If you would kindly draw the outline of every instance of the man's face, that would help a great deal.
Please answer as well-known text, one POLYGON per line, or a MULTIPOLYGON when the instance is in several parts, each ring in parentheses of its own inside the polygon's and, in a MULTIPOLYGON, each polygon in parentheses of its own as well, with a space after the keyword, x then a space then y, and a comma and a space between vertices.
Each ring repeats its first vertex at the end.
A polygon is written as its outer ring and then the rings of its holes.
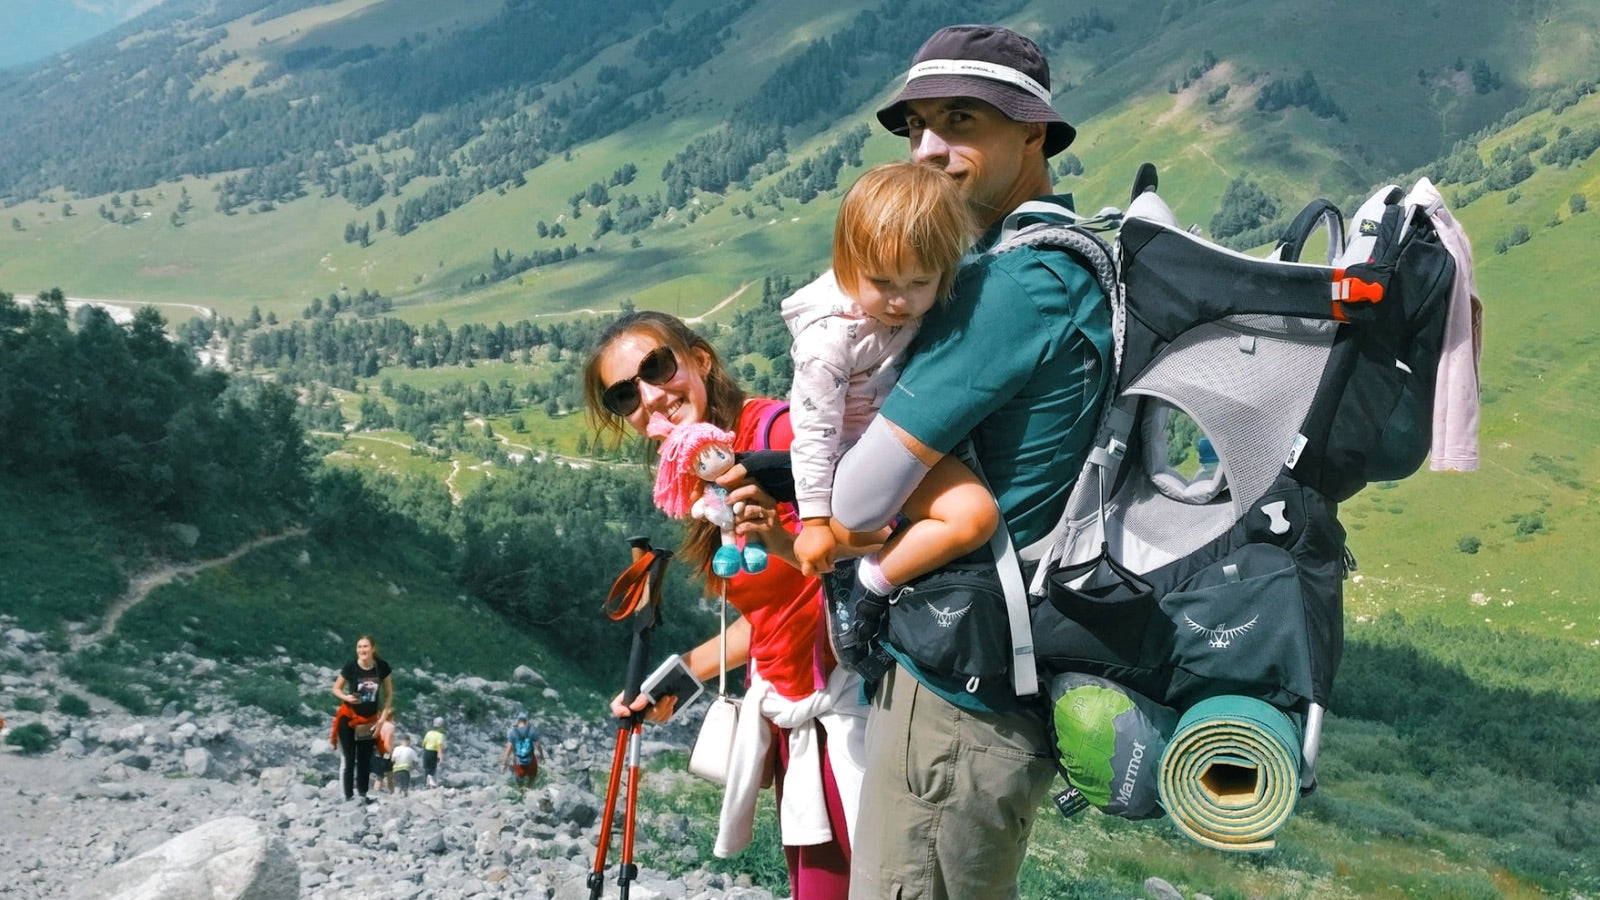
POLYGON ((1040 164, 1045 125, 1013 121, 989 103, 972 98, 954 97, 911 100, 905 106, 912 161, 939 167, 956 180, 978 222, 987 228, 1022 202, 1039 194, 1033 172, 1040 164))

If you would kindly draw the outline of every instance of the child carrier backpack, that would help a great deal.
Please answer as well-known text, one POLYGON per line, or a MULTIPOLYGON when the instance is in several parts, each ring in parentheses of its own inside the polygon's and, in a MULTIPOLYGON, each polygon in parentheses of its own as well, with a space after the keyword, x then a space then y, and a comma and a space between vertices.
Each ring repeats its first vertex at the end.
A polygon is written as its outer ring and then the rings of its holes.
MULTIPOLYGON (((1449 372, 1457 403, 1452 467, 1475 468, 1477 321, 1466 242, 1431 184, 1422 179, 1410 193, 1390 185, 1362 204, 1348 243, 1338 207, 1320 199, 1306 208, 1269 259, 1247 256, 1183 230, 1154 190, 1154 170, 1146 166, 1115 229, 1115 283, 1108 286, 1117 346, 1115 379, 1098 436, 1055 532, 1020 555, 1037 565, 1029 586, 1031 651, 1051 688, 1059 767, 1081 797, 1057 798, 1066 814, 1087 804, 1133 819, 1168 813, 1191 838, 1224 849, 1265 848, 1300 794, 1312 790, 1321 723, 1342 653, 1342 581, 1353 567, 1336 507, 1368 483, 1408 477, 1437 449, 1434 402, 1442 357, 1463 351, 1446 343, 1467 333, 1472 365, 1449 372), (1328 259, 1319 265, 1298 259, 1310 234, 1328 230, 1328 259), (1196 447, 1203 464, 1191 474, 1178 469, 1196 447)), ((1001 244, 1059 242, 1037 227, 1020 229, 1001 244)))

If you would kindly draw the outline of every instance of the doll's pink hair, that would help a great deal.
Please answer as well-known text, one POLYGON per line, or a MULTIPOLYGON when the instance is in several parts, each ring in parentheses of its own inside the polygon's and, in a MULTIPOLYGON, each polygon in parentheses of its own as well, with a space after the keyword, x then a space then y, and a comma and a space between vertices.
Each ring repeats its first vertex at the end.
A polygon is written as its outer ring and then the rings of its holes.
POLYGON ((665 513, 675 518, 682 518, 688 515, 694 502, 701 493, 703 482, 695 471, 695 460, 707 445, 718 443, 733 446, 735 435, 707 422, 699 422, 676 426, 659 413, 654 413, 647 426, 647 436, 664 439, 659 449, 659 465, 654 490, 654 502, 665 513))

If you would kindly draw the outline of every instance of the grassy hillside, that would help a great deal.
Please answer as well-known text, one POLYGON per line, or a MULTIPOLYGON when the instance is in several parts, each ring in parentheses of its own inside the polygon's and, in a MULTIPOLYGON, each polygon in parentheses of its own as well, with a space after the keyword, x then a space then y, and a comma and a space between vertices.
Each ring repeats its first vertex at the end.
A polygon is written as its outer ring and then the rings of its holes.
MULTIPOLYGON (((874 7, 865 2, 809 7, 757 3, 736 19, 723 51, 699 69, 676 73, 662 83, 666 111, 527 171, 525 186, 486 194, 402 237, 378 230, 367 248, 340 240, 344 224, 374 211, 313 195, 264 213, 216 211, 209 199, 214 179, 189 179, 140 189, 139 220, 115 225, 94 213, 110 196, 35 200, 9 208, 17 227, 0 229, 0 284, 23 295, 59 283, 72 295, 199 305, 241 318, 252 306, 294 318, 310 299, 342 288, 381 290, 409 322, 490 322, 603 313, 625 302, 721 322, 751 303, 760 279, 775 272, 801 277, 826 265, 828 225, 838 192, 805 204, 760 202, 776 175, 697 200, 636 235, 588 239, 599 211, 583 203, 571 219, 568 198, 627 163, 638 167, 637 194, 659 191, 661 166, 680 148, 717 124, 787 57, 874 7), (467 290, 461 284, 489 270, 491 252, 525 253, 547 243, 533 231, 536 222, 563 223, 584 252, 575 259, 467 290), (184 190, 195 200, 177 226, 169 221, 184 190)), ((1064 182, 1085 209, 1121 201, 1138 162, 1158 161, 1165 195, 1184 220, 1206 225, 1228 183, 1241 175, 1256 180, 1289 211, 1320 193, 1347 204, 1407 166, 1427 175, 1430 159, 1534 92, 1573 82, 1596 51, 1586 40, 1595 11, 1581 3, 1535 3, 1513 15, 1473 15, 1436 2, 1407 6, 1235 3, 1169 4, 1159 17, 1115 16, 1116 30, 1051 45, 1060 105, 1082 118, 1076 153, 1085 172, 1064 182), (1341 123, 1294 108, 1264 115, 1254 108, 1264 80, 1309 68, 1349 119, 1341 123), (1361 34, 1359 61, 1305 49, 1329 34, 1361 34), (1480 95, 1455 65, 1482 58, 1503 86, 1480 95), (1208 50, 1216 65, 1194 71, 1208 50)), ((1597 407, 1587 390, 1596 325, 1583 306, 1598 276, 1580 263, 1595 240, 1595 213, 1571 211, 1573 195, 1600 197, 1593 158, 1567 168, 1536 162, 1532 178, 1456 206, 1476 244, 1478 277, 1485 304, 1483 471, 1473 475, 1429 474, 1367 490, 1343 511, 1361 571, 1348 593, 1355 624, 1394 608, 1451 622, 1528 629, 1596 645, 1600 616, 1583 608, 1584 587, 1595 573, 1581 549, 1595 528, 1596 457, 1584 433, 1597 407), (1520 225, 1532 239, 1495 253, 1520 225)), ((444 22, 417 4, 343 0, 231 28, 224 47, 240 55, 205 84, 220 89, 294 51, 318 45, 341 49, 482 22, 494 4, 462 4, 444 22)), ((1556 114, 1544 109, 1485 133, 1477 153, 1487 164, 1500 147, 1600 126, 1600 99, 1592 95, 1556 114)), ((583 423, 529 411, 525 436, 495 421, 496 433, 520 447, 573 449, 583 423)), ((1041 35, 1089 11, 1087 5, 1030 3, 1007 20, 1041 35)), ((550 89, 581 85, 626 51, 624 40, 550 89)), ((899 141, 875 131, 862 150, 867 165, 903 154, 899 141)), ((440 477, 488 478, 476 460, 440 465, 440 477)), ((829 143, 836 128, 789 148, 791 162, 829 143)), ((841 125, 865 120, 870 104, 841 117, 841 125)), ((360 152, 374 163, 396 152, 373 147, 360 152)), ((191 311, 176 305, 163 309, 175 321, 191 311)), ((689 2, 683 16, 713 7, 689 2)), ((380 450, 352 447, 352 460, 380 450)), ((537 366, 511 380, 538 379, 537 366)))
MULTIPOLYGON (((658 114, 528 171, 526 186, 486 194, 403 237, 374 229, 369 248, 341 241, 346 222, 368 223, 392 198, 364 208, 314 194, 265 212, 214 210, 215 178, 128 187, 149 203, 130 226, 111 223, 93 214, 111 195, 75 197, 60 192, 10 208, 22 231, 0 229, 0 283, 22 295, 60 283, 70 295, 197 303, 240 317, 254 304, 284 316, 332 290, 370 288, 397 299, 406 318, 484 321, 616 306, 619 299, 696 314, 765 273, 802 274, 825 266, 826 230, 837 194, 808 203, 761 204, 757 198, 777 177, 770 176, 664 216, 633 248, 627 235, 591 240, 595 209, 573 222, 565 200, 628 162, 640 175, 628 190, 643 197, 661 190, 661 166, 696 136, 712 130, 783 62, 874 4, 842 2, 824 4, 757 4, 735 19, 725 50, 694 71, 675 74, 659 86, 666 104, 658 114), (595 254, 465 293, 462 282, 489 269, 490 252, 551 246, 532 232, 536 222, 565 223, 570 241, 595 254), (180 190, 187 188, 195 205, 171 225, 180 190), (754 218, 733 215, 753 202, 754 218)), ((1087 207, 1120 201, 1137 162, 1156 159, 1169 174, 1179 214, 1205 223, 1229 178, 1247 174, 1293 206, 1321 193, 1342 200, 1382 179, 1436 157, 1522 100, 1530 89, 1572 81, 1597 50, 1576 44, 1575 30, 1596 15, 1580 3, 1546 3, 1527 16, 1479 15, 1436 2, 1409 6, 1254 3, 1169 4, 1160 18, 1118 13, 1115 30, 1052 45, 1059 105, 1080 121, 1086 176, 1071 185, 1087 207), (1311 71, 1349 120, 1319 119, 1295 108, 1263 117, 1253 106, 1264 82, 1311 71), (1505 81, 1495 91, 1477 95, 1454 65, 1481 59, 1505 81), (1321 52, 1328 34, 1361 35, 1359 61, 1321 52), (1198 80, 1172 95, 1207 51, 1219 61, 1198 80)), ((273 19, 234 22, 220 48, 239 56, 198 82, 197 89, 225 89, 294 52, 322 46, 338 50, 479 24, 492 4, 461 4, 444 20, 417 3, 343 0, 273 19)), ((1092 10, 1091 3, 1025 3, 1008 21, 1042 34, 1092 10)), ((845 126, 868 121, 872 104, 824 114, 837 125, 788 148, 791 163, 817 150, 845 126)), ((629 42, 621 41, 546 89, 548 94, 592 83, 601 69, 625 60, 629 42)), ((864 153, 868 163, 901 155, 900 142, 875 131, 864 153)), ((396 158, 397 151, 358 147, 357 166, 396 158)), ((685 18, 714 4, 682 3, 667 18, 685 18)), ((400 197, 415 196, 432 183, 425 178, 407 185, 400 197)))
MULTIPOLYGON (((345 222, 372 217, 339 198, 305 197, 269 212, 221 214, 211 201, 215 178, 139 187, 138 220, 122 226, 95 215, 112 197, 52 197, 11 206, 15 228, 0 228, 0 285, 23 295, 59 283, 72 295, 199 305, 241 318, 252 306, 294 318, 310 299, 339 289, 382 291, 409 322, 489 322, 612 311, 623 302, 722 321, 754 300, 751 286, 770 273, 802 276, 825 266, 828 226, 838 192, 804 204, 759 202, 776 174, 670 212, 644 233, 588 239, 599 211, 581 203, 582 218, 571 219, 568 198, 627 163, 637 165, 639 195, 661 190, 660 168, 810 41, 844 29, 869 2, 816 5, 755 4, 735 20, 722 52, 698 69, 675 73, 664 82, 665 112, 527 171, 525 186, 486 194, 402 237, 376 230, 368 248, 340 240, 345 222), (545 243, 533 231, 536 222, 563 223, 584 252, 575 259, 467 290, 461 284, 488 270, 491 252, 526 253, 545 243), (195 201, 176 226, 169 221, 185 190, 195 201)), ((1184 220, 1206 225, 1227 183, 1241 175, 1257 180, 1289 211, 1319 193, 1347 203, 1408 167, 1426 175, 1430 160, 1534 92, 1572 83, 1592 68, 1592 7, 1551 1, 1492 16, 1439 3, 1393 6, 1219 3, 1167 5, 1159 16, 1115 15, 1115 30, 1051 45, 1059 103, 1082 121, 1076 153, 1085 172, 1064 182, 1086 209, 1121 201, 1138 162, 1158 161, 1165 195, 1184 220), (1264 115, 1254 107, 1264 81, 1309 69, 1349 120, 1320 119, 1296 107, 1264 115), (1480 95, 1457 67, 1481 58, 1504 82, 1480 95), (1346 55, 1307 51, 1329 34, 1362 35, 1346 55), (1197 72, 1206 51, 1216 64, 1197 72)), ((1372 488, 1346 504, 1345 517, 1362 571, 1348 593, 1356 623, 1394 607, 1452 622, 1532 629, 1592 644, 1600 639, 1600 617, 1581 606, 1591 568, 1581 549, 1595 525, 1596 457, 1583 432, 1596 409, 1587 390, 1596 326, 1582 304, 1598 276, 1579 263, 1596 240, 1594 212, 1571 212, 1573 195, 1600 197, 1593 158, 1568 168, 1543 164, 1512 189, 1486 192, 1456 210, 1476 242, 1478 277, 1485 302, 1483 471, 1474 475, 1427 474, 1372 488), (1532 240, 1494 252, 1521 225, 1532 240)), ((346 49, 479 24, 494 13, 495 3, 462 3, 443 21, 426 4, 344 0, 272 19, 235 22, 222 46, 239 56, 202 84, 225 89, 294 52, 317 46, 346 49)), ((1592 95, 1556 115, 1544 109, 1485 134, 1477 153, 1487 163, 1501 146, 1600 126, 1600 100, 1592 95)), ((532 411, 526 436, 496 432, 521 446, 572 449, 582 426, 574 416, 551 421, 532 411)), ((1006 20, 1041 35, 1090 11, 1088 5, 1028 3, 1006 20)), ((550 88, 578 87, 628 52, 623 40, 550 88)), ((901 155, 900 142, 876 131, 862 150, 865 165, 901 155)), ((833 128, 788 149, 793 162, 831 141, 833 128)), ((397 151, 368 147, 359 158, 377 163, 397 151)), ((840 117, 841 126, 866 119, 871 103, 840 117)), ((675 9, 685 17, 715 5, 688 2, 675 9)), ((173 321, 191 310, 164 306, 173 321)))
MULTIPOLYGON (((1600 276, 1584 263, 1600 240, 1600 222, 1592 211, 1571 212, 1572 195, 1600 193, 1600 165, 1592 158, 1567 170, 1545 166, 1512 190, 1487 193, 1458 212, 1475 242, 1475 268, 1485 307, 1481 471, 1472 475, 1428 473, 1393 486, 1375 486, 1347 503, 1343 513, 1364 578, 1349 591, 1350 613, 1364 617, 1388 607, 1449 621, 1564 635, 1600 651, 1600 613, 1589 600, 1586 586, 1600 571, 1588 549, 1600 523, 1600 460, 1591 434, 1600 406, 1589 387, 1596 375, 1593 348, 1600 330, 1587 300, 1600 290, 1600 276), (1497 254, 1496 243, 1521 225, 1531 240, 1497 254), (1482 542, 1477 553, 1460 552, 1472 539, 1482 542)), ((1600 113, 1600 98, 1592 97, 1558 117, 1540 112, 1485 142, 1486 149, 1540 132, 1553 139, 1560 127, 1590 128, 1600 113)))

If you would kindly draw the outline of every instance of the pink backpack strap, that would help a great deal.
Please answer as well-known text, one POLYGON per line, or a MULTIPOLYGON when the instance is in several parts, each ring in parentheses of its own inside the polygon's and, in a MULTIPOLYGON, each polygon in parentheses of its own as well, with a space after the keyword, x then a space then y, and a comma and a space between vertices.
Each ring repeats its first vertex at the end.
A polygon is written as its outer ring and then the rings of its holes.
MULTIPOLYGON (((758 418, 755 439, 754 450, 771 450, 772 433, 778 419, 790 413, 790 405, 785 402, 768 404, 758 418)), ((828 641, 825 619, 821 619, 813 645, 813 675, 814 689, 819 691, 827 687, 828 673, 825 667, 825 650, 828 641)))
POLYGON ((789 403, 774 403, 768 405, 758 418, 756 434, 756 443, 753 449, 760 450, 771 450, 771 435, 777 419, 789 413, 789 403))

